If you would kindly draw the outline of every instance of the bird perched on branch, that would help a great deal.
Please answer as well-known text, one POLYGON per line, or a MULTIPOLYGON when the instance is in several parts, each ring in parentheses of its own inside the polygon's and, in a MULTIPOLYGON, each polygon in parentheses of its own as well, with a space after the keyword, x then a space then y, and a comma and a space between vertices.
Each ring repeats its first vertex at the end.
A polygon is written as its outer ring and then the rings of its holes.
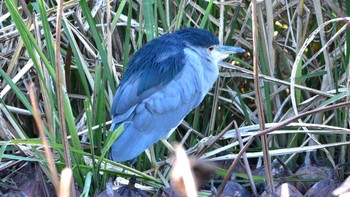
POLYGON ((189 112, 198 106, 212 87, 219 75, 218 61, 225 59, 229 54, 242 53, 243 49, 236 47, 219 45, 219 41, 217 37, 205 29, 185 28, 174 32, 166 34, 147 43, 133 55, 128 64, 114 98, 111 110, 111 114, 113 118, 112 125, 110 130, 115 130, 123 123, 124 130, 111 147, 111 159, 118 162, 130 160, 138 156, 146 149, 159 140, 169 132, 175 129, 189 112))

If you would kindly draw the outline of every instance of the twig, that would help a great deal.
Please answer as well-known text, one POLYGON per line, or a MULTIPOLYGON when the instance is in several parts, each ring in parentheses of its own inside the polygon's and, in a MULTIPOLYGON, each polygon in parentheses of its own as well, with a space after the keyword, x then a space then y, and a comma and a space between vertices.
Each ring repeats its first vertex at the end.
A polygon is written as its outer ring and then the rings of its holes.
POLYGON ((54 164, 54 160, 48 144, 46 136, 44 132, 43 125, 39 111, 34 91, 33 84, 31 84, 29 89, 30 99, 33 109, 33 114, 36 124, 38 128, 39 134, 42 141, 45 153, 52 179, 53 186, 55 187, 56 192, 60 191, 59 190, 59 182, 57 172, 57 170, 54 164))
MULTIPOLYGON (((67 168, 71 168, 71 159, 69 149, 69 142, 68 142, 66 126, 64 114, 63 95, 62 85, 63 85, 62 81, 62 77, 60 55, 61 34, 62 20, 63 4, 63 0, 57 0, 57 6, 56 31, 55 52, 55 58, 56 72, 57 82, 56 84, 57 88, 58 108, 60 127, 62 134, 62 141, 64 154, 65 162, 67 168)), ((75 180, 71 179, 71 196, 74 197, 76 196, 74 189, 74 181, 75 180)))
MULTIPOLYGON (((260 130, 265 130, 265 120, 263 108, 261 100, 260 86, 259 81, 259 67, 258 63, 259 59, 258 54, 259 54, 258 49, 258 36, 257 15, 256 17, 257 9, 257 4, 256 0, 252 0, 252 16, 253 26, 252 30, 253 36, 253 56, 254 78, 254 86, 256 94, 255 96, 255 100, 257 108, 258 113, 259 123, 260 130)), ((273 180, 271 169, 271 159, 269 155, 268 141, 266 135, 261 135, 261 137, 263 156, 265 173, 266 183, 265 190, 267 194, 267 196, 269 196, 274 193, 273 180)), ((271 101, 266 101, 269 102, 271 101)))
POLYGON ((216 137, 211 143, 199 152, 196 156, 198 158, 199 158, 211 147, 224 135, 228 130, 229 132, 229 129, 233 126, 233 122, 232 122, 224 128, 216 137))
MULTIPOLYGON (((246 170, 251 187, 252 191, 254 195, 254 196, 258 196, 258 195, 255 184, 253 178, 252 174, 247 157, 245 153, 243 155, 243 161, 246 168, 246 170)), ((240 149, 241 147, 242 149, 244 145, 241 137, 239 129, 237 125, 236 121, 234 121, 234 126, 236 133, 237 139, 239 142, 240 149)))
POLYGON ((344 102, 328 106, 320 109, 316 109, 312 110, 302 113, 290 118, 283 121, 279 124, 273 127, 271 127, 260 132, 254 135, 253 137, 255 137, 270 133, 271 132, 281 128, 296 120, 305 116, 306 116, 320 112, 323 112, 341 108, 350 106, 350 101, 346 101, 348 102, 344 102))

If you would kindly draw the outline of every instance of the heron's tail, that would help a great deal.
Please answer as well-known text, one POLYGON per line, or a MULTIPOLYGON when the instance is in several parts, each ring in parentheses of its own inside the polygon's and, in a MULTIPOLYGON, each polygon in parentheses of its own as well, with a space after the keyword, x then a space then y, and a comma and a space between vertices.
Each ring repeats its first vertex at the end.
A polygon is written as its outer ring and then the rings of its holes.
MULTIPOLYGON (((120 136, 118 138, 113 144, 111 148, 110 156, 112 160, 119 162, 131 160, 138 156, 139 155, 152 144, 158 141, 161 136, 149 134, 150 133, 139 131, 140 130, 134 128, 133 124, 129 122, 125 122, 127 123, 124 123, 124 130, 120 136)), ((116 125, 112 125, 111 129, 116 129, 120 125, 114 124, 116 125)))

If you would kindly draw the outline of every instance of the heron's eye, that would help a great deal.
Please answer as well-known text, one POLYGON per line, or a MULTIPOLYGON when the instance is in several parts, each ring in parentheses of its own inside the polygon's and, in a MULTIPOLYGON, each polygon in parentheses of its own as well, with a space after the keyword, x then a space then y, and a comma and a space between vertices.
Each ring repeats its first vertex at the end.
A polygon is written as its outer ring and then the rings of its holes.
POLYGON ((208 48, 210 49, 208 50, 213 51, 215 47, 215 46, 212 46, 208 48))

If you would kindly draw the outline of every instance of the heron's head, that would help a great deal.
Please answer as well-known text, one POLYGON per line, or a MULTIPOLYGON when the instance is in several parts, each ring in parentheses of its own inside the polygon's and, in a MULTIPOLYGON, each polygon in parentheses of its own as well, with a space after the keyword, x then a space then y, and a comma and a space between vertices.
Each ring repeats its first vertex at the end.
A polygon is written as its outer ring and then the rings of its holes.
POLYGON ((238 47, 221 45, 220 46, 218 38, 215 35, 208 31, 203 29, 191 28, 187 28, 174 32, 177 34, 177 38, 187 45, 189 47, 193 48, 194 50, 203 52, 206 55, 211 55, 213 60, 216 62, 218 62, 226 58, 231 54, 242 53, 246 52, 245 51, 244 49, 238 47))

